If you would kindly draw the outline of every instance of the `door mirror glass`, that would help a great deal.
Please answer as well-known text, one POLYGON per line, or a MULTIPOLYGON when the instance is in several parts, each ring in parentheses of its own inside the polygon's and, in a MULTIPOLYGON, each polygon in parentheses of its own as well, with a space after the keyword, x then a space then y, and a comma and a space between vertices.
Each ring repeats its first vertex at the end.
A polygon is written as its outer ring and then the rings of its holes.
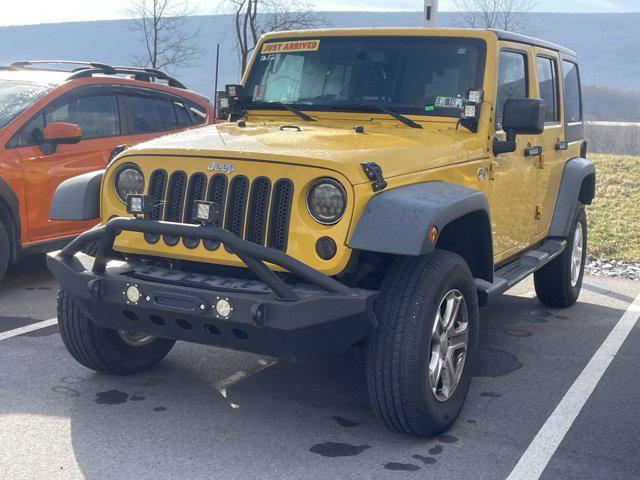
POLYGON ((56 145, 59 144, 74 144, 79 142, 82 138, 82 132, 79 125, 65 122, 51 122, 45 126, 42 132, 42 142, 56 145))

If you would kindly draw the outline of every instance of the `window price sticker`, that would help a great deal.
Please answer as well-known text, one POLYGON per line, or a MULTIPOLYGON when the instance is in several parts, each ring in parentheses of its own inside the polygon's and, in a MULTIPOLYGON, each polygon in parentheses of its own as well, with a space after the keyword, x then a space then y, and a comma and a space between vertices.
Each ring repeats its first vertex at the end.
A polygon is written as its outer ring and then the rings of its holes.
POLYGON ((252 100, 255 101, 259 102, 264 100, 266 92, 266 85, 255 85, 252 100))

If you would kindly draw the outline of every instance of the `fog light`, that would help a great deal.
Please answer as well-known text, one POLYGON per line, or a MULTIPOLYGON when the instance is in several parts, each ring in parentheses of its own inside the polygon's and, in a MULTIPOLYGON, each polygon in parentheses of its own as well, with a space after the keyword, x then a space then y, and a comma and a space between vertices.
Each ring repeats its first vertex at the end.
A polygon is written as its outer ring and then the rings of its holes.
POLYGON ((141 300, 142 296, 142 292, 140 290, 137 285, 128 285, 125 294, 128 303, 135 304, 137 305, 141 300))
POLYGON ((220 317, 224 318, 228 318, 233 312, 233 308, 228 300, 229 299, 219 299, 216 304, 215 309, 216 307, 216 312, 220 317))
POLYGON ((127 213, 137 216, 147 213, 153 209, 153 205, 151 197, 147 195, 129 194, 126 198, 126 209, 127 213))
POLYGON ((479 104, 483 102, 483 96, 484 92, 481 90, 469 90, 467 96, 467 101, 472 103, 479 104))
POLYGON ((317 241, 316 246, 316 251, 319 257, 324 260, 330 260, 335 256, 337 252, 337 248, 336 244, 334 240, 328 237, 323 237, 317 241))
POLYGON ((204 225, 213 225, 220 214, 219 207, 217 203, 206 201, 198 200, 194 202, 193 220, 204 225))
POLYGON ((464 106, 463 117, 466 119, 476 119, 478 115, 478 106, 475 104, 467 104, 464 106))

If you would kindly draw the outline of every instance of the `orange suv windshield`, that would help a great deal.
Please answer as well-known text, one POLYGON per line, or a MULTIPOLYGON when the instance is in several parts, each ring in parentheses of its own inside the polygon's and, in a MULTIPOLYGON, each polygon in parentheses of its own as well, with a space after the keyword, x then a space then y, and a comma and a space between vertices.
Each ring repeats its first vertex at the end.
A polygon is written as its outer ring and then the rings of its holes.
POLYGON ((54 88, 52 85, 33 84, 34 83, 0 79, 0 128, 4 127, 12 121, 17 116, 54 88))

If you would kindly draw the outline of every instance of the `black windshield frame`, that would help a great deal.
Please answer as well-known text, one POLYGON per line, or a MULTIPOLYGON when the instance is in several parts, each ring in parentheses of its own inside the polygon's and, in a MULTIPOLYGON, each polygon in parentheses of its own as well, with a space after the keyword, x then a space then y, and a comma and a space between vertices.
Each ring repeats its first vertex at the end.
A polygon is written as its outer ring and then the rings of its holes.
MULTIPOLYGON (((318 38, 321 42, 380 43, 392 44, 394 42, 411 45, 420 42, 432 45, 459 46, 459 47, 470 46, 477 48, 477 67, 472 89, 483 89, 486 70, 487 43, 484 39, 476 37, 438 36, 397 35, 353 36, 329 36, 319 35, 315 37, 288 37, 267 40, 265 44, 277 42, 302 42, 318 38)), ((258 51, 254 57, 247 74, 245 84, 247 93, 242 99, 247 110, 280 110, 284 108, 276 103, 254 101, 251 93, 262 77, 264 70, 260 65, 261 51, 258 51)), ((425 116, 435 116, 459 118, 461 113, 461 107, 442 107, 434 105, 428 109, 426 105, 419 104, 417 100, 415 106, 410 107, 401 105, 397 106, 386 103, 379 104, 399 114, 425 116)), ((350 111, 344 106, 353 105, 353 102, 347 102, 331 104, 312 103, 305 101, 294 101, 289 103, 299 110, 324 111, 350 111)), ((377 102, 364 102, 362 106, 354 107, 351 111, 376 113, 377 108, 367 108, 366 103, 373 104, 377 102)), ((265 45, 261 44, 260 49, 265 45)))

